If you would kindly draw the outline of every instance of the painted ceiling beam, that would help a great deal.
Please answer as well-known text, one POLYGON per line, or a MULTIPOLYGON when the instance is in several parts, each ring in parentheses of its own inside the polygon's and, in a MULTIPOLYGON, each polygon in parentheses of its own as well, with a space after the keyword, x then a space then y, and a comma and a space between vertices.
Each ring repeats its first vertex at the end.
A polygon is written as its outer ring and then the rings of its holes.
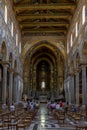
POLYGON ((37 15, 32 15, 34 14, 30 15, 20 15, 18 16, 17 14, 17 18, 18 20, 25 19, 51 19, 49 18, 58 19, 59 18, 60 19, 64 18, 71 19, 72 17, 72 15, 68 14, 49 14, 51 15, 47 14, 43 14, 39 15, 41 14, 37 15))
POLYGON ((41 27, 46 26, 59 26, 57 27, 61 26, 65 26, 68 27, 68 23, 56 22, 35 22, 37 23, 33 22, 26 22, 24 23, 20 23, 21 28, 22 27, 26 27, 39 26, 43 26, 41 27))
POLYGON ((41 30, 37 29, 37 30, 30 29, 32 30, 28 29, 30 30, 26 29, 27 30, 22 29, 22 33, 63 33, 61 32, 66 33, 67 31, 68 30, 60 29, 56 29, 52 30, 54 29, 50 29, 46 30, 48 29, 44 30, 46 29, 41 30))
POLYGON ((36 4, 28 5, 29 4, 22 5, 24 4, 20 5, 22 4, 16 5, 14 5, 14 8, 16 11, 21 10, 50 10, 54 9, 52 10, 66 9, 73 9, 73 11, 76 7, 75 4, 71 3, 61 3, 57 4, 58 3, 54 4, 40 4, 34 5, 36 4))

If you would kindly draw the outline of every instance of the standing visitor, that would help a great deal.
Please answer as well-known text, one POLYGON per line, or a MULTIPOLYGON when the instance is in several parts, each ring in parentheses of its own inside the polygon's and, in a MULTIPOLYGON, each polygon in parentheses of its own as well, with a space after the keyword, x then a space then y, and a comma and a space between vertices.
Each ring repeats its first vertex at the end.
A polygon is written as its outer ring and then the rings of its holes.
POLYGON ((23 104, 25 112, 26 111, 27 111, 28 104, 27 101, 24 101, 23 104))
POLYGON ((47 110, 48 116, 50 112, 50 107, 51 103, 49 100, 47 103, 47 108, 48 112, 47 110))

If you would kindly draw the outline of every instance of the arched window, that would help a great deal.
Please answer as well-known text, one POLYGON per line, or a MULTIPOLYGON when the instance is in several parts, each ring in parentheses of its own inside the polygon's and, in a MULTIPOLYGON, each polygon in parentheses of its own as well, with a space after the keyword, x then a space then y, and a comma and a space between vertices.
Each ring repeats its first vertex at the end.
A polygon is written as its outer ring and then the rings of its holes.
POLYGON ((67 41, 67 55, 69 52, 69 43, 67 41))
POLYGON ((21 41, 19 44, 19 53, 21 53, 21 41))
POLYGON ((16 33, 16 46, 18 46, 18 33, 16 33))
POLYGON ((78 35, 78 23, 76 21, 76 38, 78 35))
POLYGON ((73 40, 72 35, 71 33, 70 45, 72 48, 73 40))
POLYGON ((5 4, 5 21, 7 25, 7 6, 5 4))
POLYGON ((11 34, 13 37, 13 21, 11 24, 11 34))
POLYGON ((82 24, 86 23, 85 22, 85 5, 83 5, 82 12, 82 24))

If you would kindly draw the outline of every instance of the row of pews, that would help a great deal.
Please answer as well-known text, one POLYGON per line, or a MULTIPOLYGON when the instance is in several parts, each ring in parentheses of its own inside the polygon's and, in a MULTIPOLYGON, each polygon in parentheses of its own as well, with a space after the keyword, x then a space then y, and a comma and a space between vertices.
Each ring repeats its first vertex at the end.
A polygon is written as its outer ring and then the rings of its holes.
POLYGON ((55 117, 59 124, 60 123, 64 123, 65 119, 65 115, 64 111, 58 110, 54 110, 53 113, 54 118, 55 117))
POLYGON ((14 113, 9 111, 10 110, 0 110, 0 130, 8 129, 9 130, 16 129, 14 130, 19 130, 21 128, 24 130, 26 130, 30 125, 35 116, 36 112, 34 110, 24 111, 24 109, 22 108, 18 109, 16 109, 14 113))
POLYGON ((66 123, 65 120, 67 118, 71 121, 72 121, 74 125, 72 126, 77 130, 87 130, 87 114, 86 110, 83 110, 79 109, 75 112, 74 113, 72 107, 69 107, 66 114, 66 111, 56 110, 53 111, 53 115, 60 125, 61 122, 62 124, 66 123))

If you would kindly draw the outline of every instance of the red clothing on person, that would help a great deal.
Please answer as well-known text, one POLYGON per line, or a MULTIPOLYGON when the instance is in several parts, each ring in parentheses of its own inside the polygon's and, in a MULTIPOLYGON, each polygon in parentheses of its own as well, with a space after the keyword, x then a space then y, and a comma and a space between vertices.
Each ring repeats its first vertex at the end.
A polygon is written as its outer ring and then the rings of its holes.
POLYGON ((60 101, 60 107, 63 107, 63 103, 64 102, 60 101))

